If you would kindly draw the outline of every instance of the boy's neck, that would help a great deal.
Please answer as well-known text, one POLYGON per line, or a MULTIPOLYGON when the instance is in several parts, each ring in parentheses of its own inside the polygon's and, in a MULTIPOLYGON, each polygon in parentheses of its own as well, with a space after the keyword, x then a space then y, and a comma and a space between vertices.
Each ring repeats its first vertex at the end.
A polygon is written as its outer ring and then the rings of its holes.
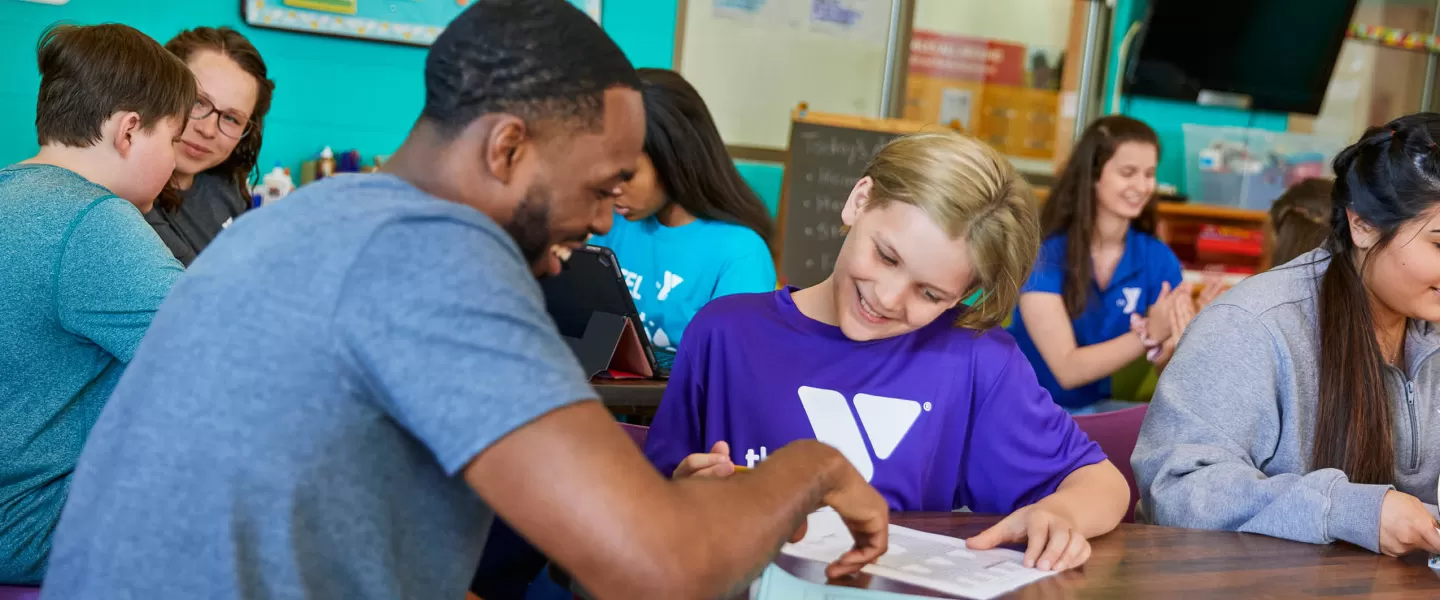
POLYGON ((794 292, 791 297, 797 308, 804 316, 827 325, 839 326, 838 313, 835 303, 834 284, 831 278, 826 278, 825 280, 811 287, 794 292))
POLYGON ((111 158, 102 147, 96 146, 82 148, 52 144, 43 146, 35 156, 21 163, 47 165, 67 169, 79 175, 89 181, 113 191, 115 178, 110 167, 111 158))

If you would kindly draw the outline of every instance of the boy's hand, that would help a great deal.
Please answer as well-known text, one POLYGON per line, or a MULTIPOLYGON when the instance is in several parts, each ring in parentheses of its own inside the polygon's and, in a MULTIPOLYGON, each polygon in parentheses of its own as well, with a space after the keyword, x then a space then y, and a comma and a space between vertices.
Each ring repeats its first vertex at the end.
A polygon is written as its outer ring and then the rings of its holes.
POLYGON ((1035 504, 1019 509, 994 526, 967 540, 967 547, 974 550, 989 550, 998 546, 1026 541, 1027 547, 1024 558, 1024 566, 1029 567, 1057 571, 1078 567, 1087 561, 1091 553, 1091 545, 1069 517, 1039 504, 1035 504))
POLYGON ((724 441, 717 441, 708 453, 689 455, 677 466, 672 475, 672 479, 676 479, 688 477, 725 477, 735 473, 735 466, 730 457, 728 443, 724 441))

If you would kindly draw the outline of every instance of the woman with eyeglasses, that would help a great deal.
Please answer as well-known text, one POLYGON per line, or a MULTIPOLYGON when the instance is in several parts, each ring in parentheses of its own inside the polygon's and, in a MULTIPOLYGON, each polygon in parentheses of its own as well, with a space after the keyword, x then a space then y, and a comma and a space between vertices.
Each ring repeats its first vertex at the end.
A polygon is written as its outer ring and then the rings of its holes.
POLYGON ((176 167, 170 182, 145 217, 179 261, 188 266, 221 231, 251 206, 248 184, 257 166, 263 121, 270 106, 274 83, 267 78, 267 68, 257 49, 243 35, 229 28, 200 27, 182 32, 164 45, 168 50, 186 62, 196 78, 199 90, 184 132, 175 143, 176 167))

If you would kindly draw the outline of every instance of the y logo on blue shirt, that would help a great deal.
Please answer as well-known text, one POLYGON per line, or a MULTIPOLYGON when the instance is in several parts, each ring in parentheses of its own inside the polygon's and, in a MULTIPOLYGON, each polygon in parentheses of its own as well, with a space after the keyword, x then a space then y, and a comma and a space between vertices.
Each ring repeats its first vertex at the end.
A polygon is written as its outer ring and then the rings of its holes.
MULTIPOLYGON (((810 424, 817 440, 836 448, 854 465, 868 483, 873 477, 875 464, 862 436, 861 425, 874 453, 874 460, 887 460, 922 413, 922 404, 913 400, 883 397, 861 393, 855 395, 853 402, 858 420, 852 415, 849 401, 838 391, 804 386, 797 391, 810 424)), ((927 412, 931 407, 928 402, 923 407, 927 412)))
POLYGON ((1123 313, 1128 315, 1135 312, 1142 292, 1142 288, 1136 287, 1126 287, 1121 290, 1124 297, 1123 313))
POLYGON ((664 281, 657 295, 657 300, 663 302, 668 298, 672 290, 673 290, 685 280, 680 276, 667 270, 664 274, 664 281))

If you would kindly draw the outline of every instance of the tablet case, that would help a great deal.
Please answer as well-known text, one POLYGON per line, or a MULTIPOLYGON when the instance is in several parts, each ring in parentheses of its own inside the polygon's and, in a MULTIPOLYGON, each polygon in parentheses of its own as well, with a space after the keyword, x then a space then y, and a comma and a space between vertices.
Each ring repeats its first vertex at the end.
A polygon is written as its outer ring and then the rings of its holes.
POLYGON ((587 378, 593 378, 608 371, 614 378, 651 378, 655 376, 646 355, 635 324, 626 317, 606 312, 596 311, 591 314, 589 321, 581 338, 565 336, 565 340, 579 360, 587 378))

